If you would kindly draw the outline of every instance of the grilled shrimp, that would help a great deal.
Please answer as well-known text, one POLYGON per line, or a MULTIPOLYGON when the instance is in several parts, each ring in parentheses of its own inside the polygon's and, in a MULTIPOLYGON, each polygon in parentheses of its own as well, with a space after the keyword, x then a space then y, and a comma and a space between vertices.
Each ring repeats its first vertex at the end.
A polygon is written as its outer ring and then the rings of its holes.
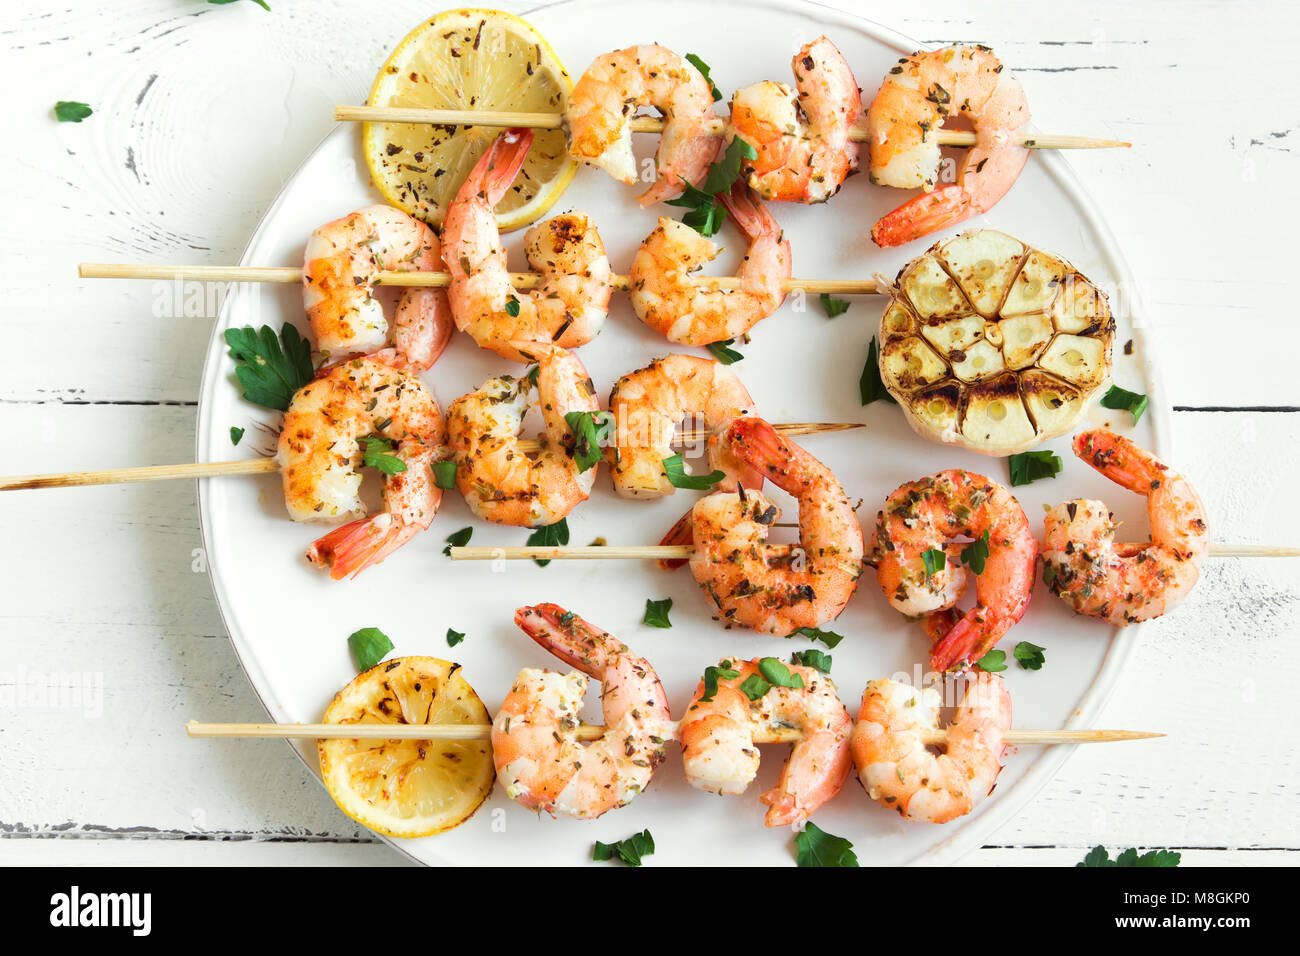
POLYGON ((792 59, 797 91, 782 83, 764 81, 737 91, 731 102, 731 130, 755 149, 758 157, 745 163, 748 184, 765 199, 808 203, 823 202, 836 193, 847 176, 856 171, 859 146, 848 138, 861 108, 860 92, 848 63, 832 42, 824 36, 805 45, 792 59))
POLYGON ((277 451, 288 512, 295 521, 322 521, 367 514, 359 495, 364 439, 371 437, 392 444, 391 455, 405 467, 398 473, 383 473, 383 512, 347 523, 317 540, 306 553, 309 562, 329 568, 333 579, 355 574, 377 563, 431 524, 443 496, 434 482, 430 467, 444 440, 444 424, 435 401, 416 377, 370 358, 359 358, 337 365, 295 393, 286 412, 277 451))
POLYGON ((754 700, 740 686, 775 659, 755 659, 751 661, 722 660, 715 693, 708 697, 704 681, 699 684, 679 728, 685 773, 693 787, 728 796, 742 793, 754 779, 759 767, 759 753, 754 739, 757 732, 796 727, 802 736, 793 746, 776 785, 759 799, 769 807, 764 820, 769 828, 800 823, 841 790, 851 766, 849 744, 852 722, 829 677, 814 668, 790 665, 787 670, 799 680, 801 687, 773 686, 754 700))
POLYGON ((740 486, 735 492, 718 491, 699 500, 693 508, 694 553, 690 559, 691 572, 718 610, 721 621, 784 637, 803 627, 817 627, 837 617, 851 597, 862 569, 863 545, 861 529, 845 490, 827 467, 803 449, 783 437, 764 420, 752 417, 735 420, 724 435, 733 455, 764 474, 765 478, 799 499, 800 542, 795 545, 766 543, 767 533, 781 512, 761 492, 740 486))
POLYGON ((746 236, 747 251, 739 270, 740 288, 724 290, 690 276, 721 251, 713 242, 680 221, 661 217, 657 226, 637 251, 629 271, 628 285, 631 302, 639 319, 677 344, 699 346, 740 337, 759 321, 776 311, 784 300, 783 282, 791 276, 791 248, 775 219, 751 190, 738 180, 729 195, 719 195, 731 219, 746 236))
POLYGON ((986 46, 957 45, 905 57, 888 73, 866 112, 870 138, 870 173, 873 183, 902 188, 922 188, 926 191, 880 219, 872 229, 872 239, 882 247, 901 245, 988 211, 1010 189, 1027 161, 1029 151, 1017 144, 1017 135, 1030 117, 1023 89, 986 46), (967 151, 955 182, 936 188, 940 163, 940 150, 934 134, 953 114, 968 117, 975 131, 976 145, 967 151))
POLYGON ((954 468, 901 486, 889 496, 884 510, 878 513, 876 530, 870 549, 876 560, 878 581, 889 603, 907 616, 921 616, 933 641, 930 667, 941 672, 978 661, 1022 616, 1031 598, 1037 549, 1023 509, 1007 489, 981 475, 954 468), (951 610, 964 591, 970 575, 962 561, 976 565, 976 605, 963 615, 951 610), (966 545, 950 543, 959 534, 976 539, 969 558, 961 557, 966 545), (928 571, 925 556, 937 552, 942 552, 943 565, 928 571), (973 551, 986 551, 982 566, 973 551))
POLYGON ((948 727, 940 755, 933 754, 925 741, 925 734, 938 729, 940 695, 932 686, 922 690, 886 678, 868 683, 851 737, 851 751, 861 783, 871 798, 909 819, 942 824, 970 812, 992 789, 1002 766, 1003 739, 1012 722, 1011 698, 998 676, 981 673, 970 684, 948 727))
POLYGON ((451 311, 458 328, 470 334, 479 345, 514 361, 528 361, 510 342, 526 339, 573 349, 593 340, 605 320, 612 290, 610 265, 598 230, 586 214, 572 211, 532 226, 525 235, 526 255, 531 268, 542 276, 539 288, 519 291, 513 287, 493 208, 510 188, 525 159, 532 140, 532 130, 508 130, 501 134, 473 168, 448 210, 443 227, 444 258, 451 280, 448 292, 451 311))
POLYGON ((581 472, 574 457, 574 436, 564 416, 570 412, 593 412, 599 410, 594 387, 584 367, 575 355, 555 346, 517 340, 506 344, 539 363, 536 386, 528 375, 518 379, 508 376, 491 379, 474 391, 456 400, 448 409, 448 443, 457 466, 456 483, 474 515, 494 523, 535 528, 557 522, 589 496, 595 479, 595 467, 581 472), (534 387, 540 397, 544 429, 541 451, 527 455, 518 446, 523 419, 531 405, 534 387))
POLYGON ((517 609, 514 621, 530 638, 583 673, 562 674, 530 667, 522 669, 494 718, 491 740, 497 776, 509 796, 529 809, 589 820, 626 805, 647 787, 674 731, 664 690, 652 666, 611 635, 558 606, 550 603, 517 609), (606 729, 603 736, 589 743, 579 741, 578 726, 589 675, 602 683, 601 705, 606 729))
POLYGON ((571 154, 575 159, 599 167, 629 186, 637 182, 637 164, 632 150, 630 121, 638 108, 651 105, 663 113, 664 123, 656 156, 657 180, 638 200, 643 207, 680 196, 687 184, 699 185, 718 151, 719 139, 711 130, 715 119, 711 87, 699 70, 679 54, 659 45, 640 45, 599 56, 577 82, 570 97, 567 117, 571 154))
POLYGON ((1209 535, 1204 506, 1188 481, 1130 440, 1102 428, 1077 434, 1073 444, 1075 454, 1111 480, 1146 498, 1152 541, 1134 544, 1116 543, 1114 518, 1102 501, 1078 499, 1055 506, 1045 516, 1044 580, 1073 610, 1122 626, 1160 616, 1188 594, 1198 580, 1200 565, 1209 550, 1209 535))
POLYGON ((445 290, 411 287, 400 292, 390 325, 380 302, 373 296, 375 275, 381 271, 434 272, 443 266, 438 236, 424 223, 388 205, 372 205, 321 226, 313 232, 306 246, 303 280, 304 305, 319 350, 333 360, 367 352, 385 363, 416 372, 428 370, 446 347, 454 326, 445 290))

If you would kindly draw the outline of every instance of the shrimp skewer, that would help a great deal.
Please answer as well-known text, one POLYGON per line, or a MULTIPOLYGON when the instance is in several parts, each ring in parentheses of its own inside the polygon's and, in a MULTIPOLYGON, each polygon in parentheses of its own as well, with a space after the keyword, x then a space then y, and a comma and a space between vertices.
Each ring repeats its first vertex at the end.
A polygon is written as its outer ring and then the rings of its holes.
POLYGON ((426 224, 388 205, 372 205, 315 229, 307 243, 302 274, 304 305, 319 350, 333 360, 359 353, 371 353, 378 360, 419 373, 432 366, 446 346, 455 327, 444 290, 412 287, 401 291, 390 323, 373 291, 380 272, 417 273, 435 271, 443 265, 439 239, 426 224))
POLYGON ((665 743, 674 733, 665 693, 653 667, 614 637, 553 603, 517 609, 514 622, 533 640, 583 673, 562 674, 531 668, 523 668, 496 715, 491 734, 494 761, 500 782, 510 797, 530 809, 588 820, 623 806, 644 791, 665 754, 665 743), (600 738, 584 746, 578 739, 579 715, 589 676, 601 682, 604 731, 600 738))
POLYGON ((527 340, 573 349, 593 340, 605 320, 613 287, 609 262, 597 229, 585 213, 570 212, 533 225, 524 236, 529 263, 540 276, 540 287, 523 291, 513 286, 493 209, 510 188, 528 153, 533 134, 528 130, 509 130, 502 133, 474 167, 449 208, 443 228, 443 253, 449 278, 448 297, 456 325, 480 345, 514 361, 527 361, 512 342, 527 340))
POLYGON ((858 147, 849 137, 861 109, 860 93, 852 72, 839 50, 824 36, 803 46, 791 61, 798 92, 784 84, 766 81, 740 89, 731 99, 731 133, 749 142, 758 155, 744 165, 749 185, 764 199, 810 203, 823 202, 835 194, 847 176, 857 170, 858 147))
POLYGON ((1187 480, 1130 440, 1102 428, 1077 434, 1072 447, 1077 456, 1120 486, 1146 497, 1152 541, 1135 544, 1115 543, 1115 522, 1104 502, 1079 498, 1053 507, 1045 516, 1044 581, 1074 610, 1122 626, 1160 616, 1186 597, 1198 580, 1201 562, 1209 551, 1209 534, 1204 505, 1187 480))
POLYGON ((755 700, 740 688, 749 677, 760 674, 760 658, 750 661, 722 660, 721 669, 735 677, 718 676, 716 692, 706 698, 705 682, 699 684, 679 728, 686 777, 693 787, 728 796, 743 793, 756 776, 760 757, 755 745, 758 735, 783 727, 795 727, 801 732, 783 768, 778 784, 759 798, 768 808, 764 825, 774 827, 800 823, 841 790, 851 766, 849 736, 853 725, 831 679, 814 668, 792 665, 787 669, 797 679, 798 687, 772 687, 755 700))
POLYGON ((361 484, 362 440, 372 435, 395 445, 392 454, 403 467, 400 472, 383 474, 383 512, 352 521, 318 539, 307 552, 309 562, 329 568, 332 579, 354 575, 380 561, 431 524, 443 496, 434 482, 430 467, 444 440, 444 424, 435 401, 416 377, 374 360, 363 358, 341 363, 295 393, 286 412, 277 451, 288 512, 295 521, 320 521, 367 514, 358 492, 361 484))
POLYGON ((956 468, 903 485, 892 493, 878 516, 870 551, 875 556, 878 581, 889 603, 908 617, 920 616, 934 643, 929 666, 941 672, 976 662, 1023 616, 1032 594, 1037 546, 1022 508, 1007 489, 983 476, 956 468), (960 559, 961 546, 949 543, 959 534, 982 541, 988 551, 981 571, 976 574, 976 604, 963 615, 952 610, 966 588, 970 576, 960 559), (926 567, 926 553, 944 552, 944 565, 934 569, 926 567))
POLYGON ((905 57, 887 74, 866 113, 871 136, 869 170, 873 183, 901 188, 922 188, 926 191, 885 216, 872 229, 872 239, 881 247, 899 246, 988 211, 1011 188, 1028 159, 1028 150, 1018 144, 1019 132, 1031 117, 1023 89, 986 46, 956 45, 905 57), (937 187, 941 154, 934 132, 954 114, 968 118, 974 127, 976 142, 963 158, 956 182, 937 187))
POLYGON ((739 289, 726 289, 690 275, 717 256, 720 250, 713 242, 680 221, 663 217, 638 250, 628 273, 630 300, 639 319, 675 343, 698 346, 737 338, 780 307, 785 298, 784 283, 791 275, 791 248, 778 224, 754 193, 738 180, 728 195, 719 195, 730 218, 746 237, 747 251, 738 273, 739 289))
POLYGON ((693 508, 694 551, 690 557, 691 573, 716 607, 721 620, 777 636, 787 636, 802 627, 817 627, 835 618, 848 603, 862 570, 863 548, 862 533, 850 500, 829 468, 759 418, 741 418, 733 422, 724 436, 734 455, 764 474, 766 479, 799 499, 800 542, 796 545, 766 543, 767 531, 781 513, 761 492, 740 487, 734 492, 716 492, 699 500, 693 508))

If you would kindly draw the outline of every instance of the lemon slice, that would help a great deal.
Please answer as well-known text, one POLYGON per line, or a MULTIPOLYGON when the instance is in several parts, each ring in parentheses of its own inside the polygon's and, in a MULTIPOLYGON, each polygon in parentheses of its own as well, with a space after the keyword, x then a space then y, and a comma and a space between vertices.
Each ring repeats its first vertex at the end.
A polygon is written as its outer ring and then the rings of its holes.
MULTIPOLYGON (((493 10, 465 9, 443 12, 418 27, 403 39, 377 75, 367 102, 372 106, 440 109, 564 113, 573 84, 554 51, 527 22, 511 14, 493 10)), ((388 202, 434 226, 441 226, 446 210, 466 176, 500 130, 495 127, 451 127, 422 124, 365 123, 362 148, 374 183, 388 202)), ((568 156, 564 130, 537 130, 527 160, 509 193, 495 209, 501 231, 522 227, 541 217, 556 201, 574 177, 576 163, 568 156)))
MULTIPOLYGON (((352 819, 384 835, 405 838, 426 836, 455 827, 470 817, 492 791, 494 768, 489 741, 332 739, 319 741, 319 758, 323 779, 336 804, 352 819)), ((336 696, 323 717, 326 723, 372 723, 489 724, 492 719, 471 686, 460 676, 460 665, 432 657, 413 656, 386 661, 360 674, 336 696)))

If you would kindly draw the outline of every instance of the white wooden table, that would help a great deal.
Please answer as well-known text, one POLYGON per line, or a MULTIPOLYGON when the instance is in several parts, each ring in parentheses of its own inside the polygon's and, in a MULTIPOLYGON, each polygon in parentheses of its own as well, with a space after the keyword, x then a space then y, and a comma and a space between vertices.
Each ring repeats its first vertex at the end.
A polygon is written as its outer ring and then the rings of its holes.
MULTIPOLYGON (((213 7, 198 0, 67 0, 57 6, 6 4, 0 14, 0 60, 10 124, 0 143, 3 182, 4 339, 12 355, 0 380, 0 474, 191 460, 199 371, 216 311, 171 315, 151 284, 77 281, 78 260, 231 263, 284 180, 330 125, 333 104, 363 101, 374 70, 396 39, 434 10, 428 1, 272 0, 272 14, 248 2, 213 7), (96 114, 80 126, 52 122, 55 99, 87 100, 96 114)), ((1203 492, 1222 540, 1300 543, 1300 510, 1291 505, 1300 462, 1295 213, 1300 206, 1300 117, 1290 93, 1300 7, 1283 1, 1229 4, 1103 0, 1075 7, 1024 0, 929 0, 922 14, 870 4, 874 16, 923 41, 987 41, 1025 82, 1040 129, 1132 139, 1134 150, 1070 156, 1118 235, 1151 308, 1175 414, 1178 462, 1203 492)), ((226 640, 200 560, 194 486, 177 483, 7 494, 0 498, 0 863, 388 864, 401 858, 344 817, 283 743, 194 744, 183 736, 184 719, 253 720, 263 714, 226 640), (89 703, 18 695, 43 676, 90 689, 89 703)), ((1180 612, 1151 626, 1100 725, 1164 729, 1171 737, 1157 745, 1083 748, 1032 804, 968 861, 985 864, 1073 864, 1093 844, 1182 847, 1186 863, 1300 863, 1300 750, 1294 728, 1294 673, 1300 653, 1300 561, 1218 560, 1180 612)))

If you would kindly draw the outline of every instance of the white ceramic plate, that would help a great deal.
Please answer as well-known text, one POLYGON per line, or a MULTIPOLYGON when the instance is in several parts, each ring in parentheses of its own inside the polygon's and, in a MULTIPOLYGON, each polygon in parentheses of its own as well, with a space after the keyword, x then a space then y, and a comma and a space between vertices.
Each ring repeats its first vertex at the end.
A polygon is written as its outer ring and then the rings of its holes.
MULTIPOLYGON (((292 523, 284 513, 278 476, 201 481, 200 514, 216 598, 243 667, 274 720, 312 722, 355 673, 345 639, 354 629, 376 625, 393 638, 397 653, 455 658, 492 711, 522 666, 560 666, 513 626, 515 606, 553 600, 615 633, 654 663, 678 713, 705 667, 724 656, 787 655, 804 644, 719 627, 687 570, 672 575, 641 562, 453 563, 441 554, 447 534, 473 524, 473 544, 522 544, 529 532, 473 521, 461 497, 450 491, 432 529, 356 581, 334 582, 306 565, 300 554, 322 528, 292 523), (640 624, 646 598, 674 598, 671 631, 640 624), (455 650, 444 643, 448 627, 469 635, 455 650)), ((794 301, 756 327, 737 370, 769 421, 865 421, 862 431, 805 438, 806 447, 831 466, 869 519, 898 484, 948 467, 968 467, 1006 483, 1006 462, 922 441, 890 404, 860 407, 857 383, 883 300, 858 296, 847 314, 828 321, 813 298, 801 311, 794 301)), ((764 77, 789 81, 789 61, 799 45, 825 32, 842 49, 869 97, 890 65, 918 44, 871 23, 795 0, 703 4, 686 0, 656 3, 580 0, 543 9, 530 17, 576 76, 601 52, 651 40, 705 57, 724 95, 764 77)), ((427 863, 576 864, 588 859, 593 840, 611 841, 648 827, 657 841, 653 864, 790 864, 792 834, 764 829, 758 795, 773 782, 784 754, 768 747, 759 780, 742 797, 718 798, 689 788, 672 753, 645 796, 593 823, 538 818, 497 791, 479 813, 453 832, 395 845, 427 863)), ((1140 336, 1140 305, 1114 291, 1133 287, 1117 245, 1059 155, 1037 153, 1008 197, 982 222, 1064 256, 1111 294, 1118 324, 1114 379, 1153 398, 1139 428, 1129 429, 1126 414, 1096 408, 1085 423, 1114 425, 1168 457, 1168 412, 1140 336)), ((1002 646, 1029 639, 1048 648, 1042 671, 1006 670, 1018 727, 1090 727, 1136 637, 1073 615, 1039 583, 1030 609, 1002 646)), ((953 861, 1021 809, 1071 752, 1059 746, 1011 752, 994 796, 975 813, 947 826, 908 823, 867 799, 855 779, 814 817, 820 827, 851 839, 863 864, 953 861)), ((244 264, 297 264, 312 228, 377 199, 359 154, 360 130, 350 124, 332 131, 285 186, 248 245, 244 264)), ((207 356, 199 410, 198 460, 213 461, 270 451, 277 417, 240 400, 220 333, 233 326, 305 322, 298 288, 249 285, 231 295, 207 356), (228 429, 249 427, 241 448, 232 452, 228 429)), ((779 205, 774 210, 792 242, 796 277, 891 275, 930 243, 879 251, 867 237, 871 223, 907 195, 872 185, 859 174, 826 206, 779 205)), ((833 676, 852 712, 867 680, 911 671, 928 656, 926 638, 885 604, 871 573, 833 628, 848 637, 834 652, 833 676)), ((649 504, 618 499, 602 473, 592 498, 568 517, 573 542, 652 543, 691 504, 691 491, 649 504)), ((642 212, 630 190, 595 169, 583 169, 555 211, 577 207, 593 213, 619 272, 667 207, 642 212)), ((618 295, 604 332, 580 353, 603 396, 618 377, 673 349, 636 320, 624 297, 618 295)), ((1065 436, 1048 445, 1067 461, 1061 477, 1015 490, 1039 534, 1042 506, 1080 495, 1103 497, 1132 529, 1145 527, 1144 505, 1074 459, 1065 436)), ((460 335, 426 379, 442 407, 494 374, 516 370, 460 335)), ((733 247, 715 264, 719 272, 734 270, 738 255, 733 247)), ((1067 128, 1066 116, 1038 116, 1042 128, 1067 128)), ((518 232, 507 239, 515 268, 522 268, 518 232)), ((297 746, 315 772, 315 749, 297 746)), ((728 226, 720 241, 739 246, 728 226)))

